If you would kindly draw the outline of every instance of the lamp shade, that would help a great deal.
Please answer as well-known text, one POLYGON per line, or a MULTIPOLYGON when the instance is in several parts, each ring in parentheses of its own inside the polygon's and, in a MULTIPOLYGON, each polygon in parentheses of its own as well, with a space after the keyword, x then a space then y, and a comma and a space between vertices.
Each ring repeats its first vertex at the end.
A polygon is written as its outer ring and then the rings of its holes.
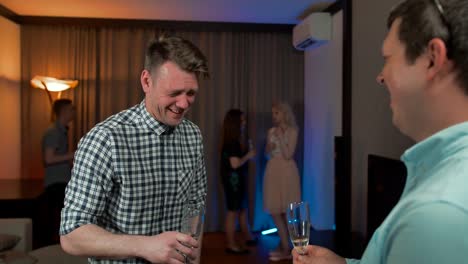
POLYGON ((76 80, 62 80, 51 77, 41 76, 35 76, 30 82, 33 87, 35 88, 46 89, 49 91, 56 92, 60 92, 66 90, 70 88, 74 88, 78 85, 78 81, 76 80))

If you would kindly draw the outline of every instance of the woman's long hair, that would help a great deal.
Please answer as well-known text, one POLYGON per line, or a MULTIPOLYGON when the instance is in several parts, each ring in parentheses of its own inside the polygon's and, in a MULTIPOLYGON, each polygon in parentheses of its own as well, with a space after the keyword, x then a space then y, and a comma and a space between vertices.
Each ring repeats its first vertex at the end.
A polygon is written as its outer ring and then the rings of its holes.
POLYGON ((241 148, 245 149, 246 145, 242 138, 246 135, 242 135, 241 127, 242 117, 245 114, 241 110, 237 109, 230 109, 226 114, 224 118, 222 129, 222 132, 220 148, 221 150, 224 145, 231 143, 229 142, 237 141, 241 144, 241 148))
POLYGON ((237 140, 240 140, 241 134, 241 117, 243 114, 242 110, 236 109, 230 109, 226 114, 223 123, 222 132, 223 130, 222 137, 222 142, 223 144, 237 140))

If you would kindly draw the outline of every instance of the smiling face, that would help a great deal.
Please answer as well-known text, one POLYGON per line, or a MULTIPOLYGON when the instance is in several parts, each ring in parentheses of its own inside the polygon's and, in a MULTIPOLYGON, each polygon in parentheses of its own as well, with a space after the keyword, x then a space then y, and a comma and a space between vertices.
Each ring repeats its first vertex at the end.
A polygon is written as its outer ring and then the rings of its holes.
POLYGON ((393 23, 382 47, 382 54, 385 60, 385 63, 381 72, 377 77, 377 81, 387 87, 390 95, 390 105, 393 115, 392 119, 395 126, 399 128, 401 132, 411 137, 413 137, 419 125, 419 121, 423 116, 424 103, 425 71, 427 67, 426 62, 422 56, 416 59, 414 63, 410 64, 405 55, 405 45, 399 40, 398 35, 401 19, 397 18, 393 23))
POLYGON ((189 73, 183 70, 173 62, 169 61, 164 63, 158 68, 151 73, 147 70, 143 70, 141 77, 142 86, 145 93, 145 102, 147 111, 157 120, 162 123, 171 126, 176 126, 181 123, 185 115, 188 111, 195 100, 195 97, 198 90, 198 81, 194 73, 189 73))

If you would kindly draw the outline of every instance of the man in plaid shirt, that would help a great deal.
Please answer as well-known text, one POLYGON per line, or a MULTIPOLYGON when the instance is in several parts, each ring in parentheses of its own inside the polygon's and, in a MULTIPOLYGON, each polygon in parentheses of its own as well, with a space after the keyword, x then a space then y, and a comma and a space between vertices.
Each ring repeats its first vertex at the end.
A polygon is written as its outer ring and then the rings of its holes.
POLYGON ((60 232, 62 249, 71 254, 89 256, 92 263, 184 263, 184 255, 192 259, 196 258, 199 243, 189 235, 180 233, 182 207, 188 200, 203 204, 206 193, 206 174, 203 153, 202 138, 199 127, 183 118, 195 99, 198 89, 198 79, 202 74, 204 78, 209 75, 205 57, 198 48, 188 41, 177 37, 164 37, 150 43, 146 52, 145 67, 141 75, 141 84, 146 97, 140 104, 110 117, 96 126, 81 139, 76 154, 71 180, 66 190, 65 204, 62 211, 60 232))

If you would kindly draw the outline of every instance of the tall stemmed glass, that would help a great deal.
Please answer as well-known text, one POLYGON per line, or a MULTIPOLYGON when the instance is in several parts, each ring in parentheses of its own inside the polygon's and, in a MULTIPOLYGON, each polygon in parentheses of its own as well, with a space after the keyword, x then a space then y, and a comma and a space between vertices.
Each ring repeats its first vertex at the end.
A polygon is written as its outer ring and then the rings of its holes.
POLYGON ((296 251, 301 255, 305 255, 306 253, 305 247, 309 244, 310 229, 310 225, 309 206, 307 202, 301 201, 303 202, 298 202, 290 203, 286 212, 287 216, 288 229, 290 238, 293 244, 296 251))
MULTIPOLYGON (((181 232, 189 235, 193 237, 194 239, 199 240, 204 221, 204 208, 203 204, 196 203, 193 201, 189 201, 184 204, 182 211, 182 215, 181 232)), ((185 263, 190 263, 189 259, 185 255, 185 263)))

